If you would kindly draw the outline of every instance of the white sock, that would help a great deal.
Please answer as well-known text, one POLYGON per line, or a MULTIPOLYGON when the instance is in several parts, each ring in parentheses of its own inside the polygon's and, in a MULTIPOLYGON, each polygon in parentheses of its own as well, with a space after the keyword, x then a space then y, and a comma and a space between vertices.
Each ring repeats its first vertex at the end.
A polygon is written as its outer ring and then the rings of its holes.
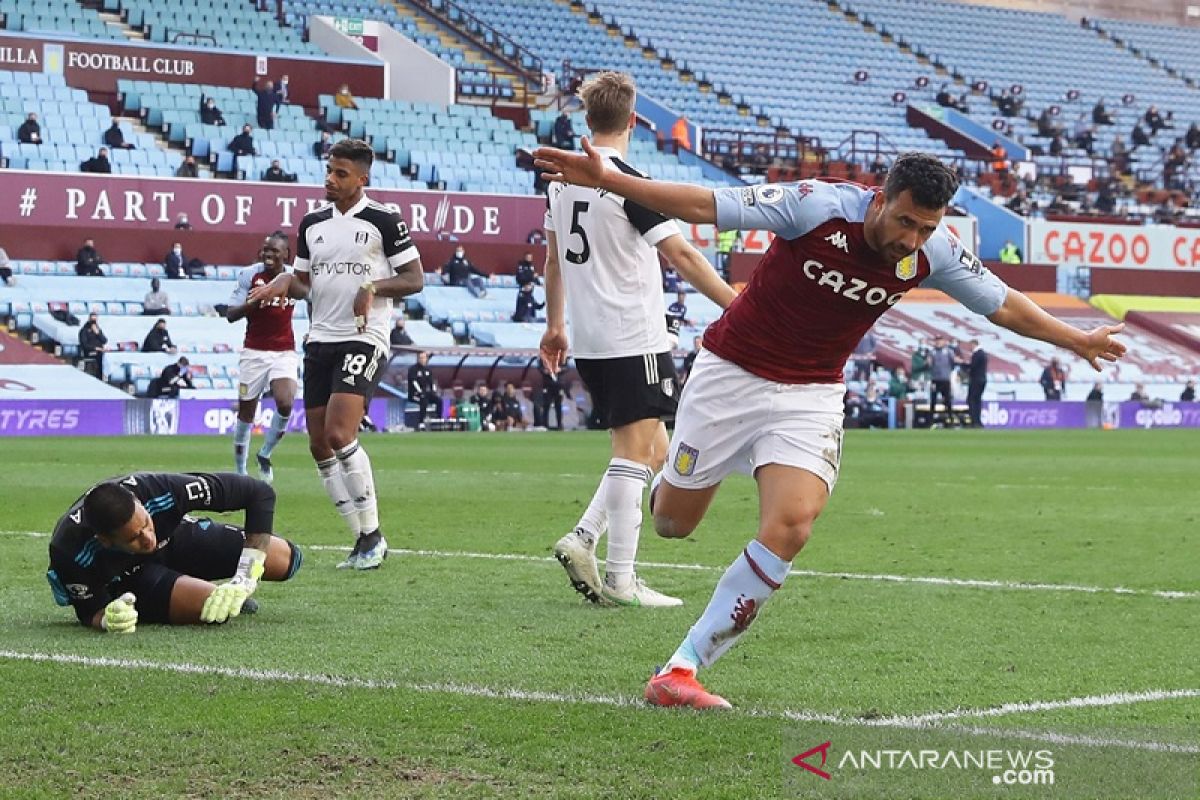
POLYGON ((342 466, 345 483, 358 513, 360 534, 368 534, 379 529, 378 515, 371 462, 366 452, 356 439, 335 453, 342 466))
POLYGON ((235 424, 234 435, 233 439, 234 443, 235 471, 240 474, 247 473, 248 451, 252 433, 252 424, 239 420, 235 424))
POLYGON ((601 480, 592 498, 576 527, 591 535, 593 542, 598 541, 603 535, 607 528, 607 516, 604 503, 607 474, 601 480))
POLYGON ((689 631, 685 640, 664 669, 683 667, 694 671, 700 666, 709 666, 738 641, 775 590, 779 588, 789 572, 791 564, 781 559, 760 542, 752 540, 722 576, 706 609, 689 631))
POLYGON ((646 465, 626 459, 614 458, 609 462, 604 481, 604 505, 609 525, 609 537, 606 562, 606 583, 615 587, 622 587, 632 578, 642 522, 642 498, 646 485, 653 473, 646 465))
POLYGON ((281 415, 278 411, 272 416, 271 424, 266 433, 264 442, 258 454, 265 458, 270 458, 273 451, 276 446, 286 433, 287 427, 290 417, 281 415))
POLYGON ((335 456, 326 460, 317 462, 317 467, 325 489, 336 509, 348 526, 356 538, 360 532, 357 510, 346 487, 342 470, 340 463, 335 456))

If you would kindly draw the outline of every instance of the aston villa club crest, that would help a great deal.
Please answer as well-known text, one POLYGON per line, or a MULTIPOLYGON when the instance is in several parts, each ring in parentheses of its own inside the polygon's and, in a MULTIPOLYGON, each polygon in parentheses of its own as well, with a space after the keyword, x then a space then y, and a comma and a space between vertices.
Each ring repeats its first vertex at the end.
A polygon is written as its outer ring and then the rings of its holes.
POLYGON ((690 447, 686 444, 681 442, 678 447, 673 464, 675 471, 682 476, 689 476, 693 474, 695 469, 699 454, 698 449, 690 447))
POLYGON ((902 280, 910 280, 917 276, 917 259, 915 254, 910 254, 896 264, 896 277, 902 280))

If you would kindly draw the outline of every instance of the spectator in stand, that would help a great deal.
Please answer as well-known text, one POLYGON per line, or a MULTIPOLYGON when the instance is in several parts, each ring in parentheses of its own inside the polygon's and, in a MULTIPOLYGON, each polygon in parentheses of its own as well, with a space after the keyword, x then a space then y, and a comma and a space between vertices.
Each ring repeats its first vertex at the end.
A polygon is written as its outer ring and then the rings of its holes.
POLYGON ((662 271, 663 279, 663 291, 666 293, 674 293, 680 291, 680 279, 677 271, 672 265, 668 264, 662 271))
POLYGON ((459 244, 454 254, 441 268, 441 274, 446 285, 466 287, 471 294, 477 298, 485 297, 487 293, 484 283, 487 275, 472 264, 466 257, 464 248, 459 244))
POLYGON ((84 359, 95 359, 98 366, 108 340, 98 323, 98 315, 94 312, 89 315, 87 322, 81 327, 78 337, 80 356, 84 359))
POLYGON ((1122 139, 1118 134, 1114 139, 1110 148, 1110 156, 1109 160, 1110 166, 1115 173, 1120 174, 1128 174, 1129 170, 1129 164, 1128 151, 1122 139))
POLYGON ((1188 149, 1193 151, 1200 147, 1200 127, 1194 121, 1185 132, 1185 144, 1188 149))
POLYGON ((4 249, 0 247, 0 280, 4 285, 9 286, 13 285, 13 274, 8 255, 4 249))
POLYGON ((112 167, 108 156, 110 151, 105 147, 101 147, 98 151, 97 155, 82 162, 80 166, 81 172, 89 173, 108 174, 112 174, 112 167))
POLYGON ((227 125, 222 112, 216 105, 214 98, 202 96, 200 111, 200 116, 202 124, 221 126, 227 125))
POLYGON ((1005 244, 999 252, 999 259, 1002 263, 1009 264, 1018 264, 1022 263, 1022 255, 1020 249, 1010 240, 1006 240, 1005 244))
POLYGON ((399 347, 410 346, 414 343, 411 337, 407 332, 405 326, 405 317, 400 317, 395 320, 394 327, 390 333, 389 338, 391 347, 399 347))
POLYGON ((1103 384, 1097 380, 1093 385, 1086 398, 1086 402, 1103 402, 1103 384))
POLYGON ((428 366, 428 353, 422 351, 417 354, 417 362, 410 367, 407 374, 407 393, 409 401, 417 403, 419 407, 418 429, 424 429, 426 419, 430 409, 436 411, 438 416, 441 417, 440 396, 435 378, 428 366))
POLYGON ((42 144, 42 139, 40 126, 36 113, 29 113, 25 121, 19 126, 17 133, 19 143, 32 144, 42 144))
POLYGON ((519 397, 512 382, 508 382, 505 387, 505 391, 502 397, 504 412, 506 419, 506 429, 510 431, 516 429, 525 430, 528 424, 523 418, 523 413, 519 397))
POLYGON ((536 272, 536 268, 532 253, 527 252, 516 266, 515 271, 515 277, 518 287, 522 288, 526 285, 530 284, 535 285, 540 285, 541 281, 536 272))
POLYGON ((1151 144, 1151 140, 1142 127, 1140 122, 1137 122, 1131 132, 1131 144, 1130 153, 1141 146, 1146 146, 1151 144))
POLYGON ((174 227, 175 230, 191 230, 192 228, 188 215, 184 212, 180 212, 177 217, 174 227))
POLYGON ((504 394, 500 391, 494 391, 491 395, 491 405, 487 417, 491 424, 493 430, 505 431, 509 429, 510 420, 507 414, 504 394))
POLYGON ((522 323, 534 322, 537 316, 535 312, 545 307, 545 303, 538 303, 534 295, 534 284, 528 283, 521 287, 517 293, 514 313, 511 318, 513 322, 522 323))
POLYGON ((967 344, 969 359, 967 363, 968 392, 967 397, 968 410, 971 427, 982 427, 981 416, 982 398, 987 382, 988 357, 986 353, 979 345, 978 340, 970 340, 967 344))
POLYGON ((1061 134, 1056 133, 1051 140, 1048 147, 1049 156, 1061 156, 1064 148, 1064 142, 1061 134))
POLYGON ((228 149, 236 156, 253 156, 257 154, 252 134, 252 128, 248 123, 242 127, 242 132, 233 138, 230 143, 228 149))
POLYGON ((160 397, 175 398, 179 396, 181 388, 195 389, 189 363, 187 358, 181 356, 178 361, 165 367, 159 377, 152 380, 147 390, 147 397, 154 398, 160 397))
POLYGON ((888 396, 899 401, 903 401, 907 400, 910 394, 915 391, 915 387, 908 377, 907 372, 903 366, 898 366, 893 369, 890 377, 888 391, 888 396))
POLYGON ((347 84, 342 84, 334 98, 335 105, 341 108, 348 109, 357 109, 358 107, 350 90, 347 84))
POLYGON ((868 383, 862 401, 860 409, 859 424, 860 428, 888 428, 888 423, 887 403, 880 397, 879 388, 873 383, 868 383))
POLYGON ((177 348, 171 339, 167 326, 167 319, 159 318, 145 338, 142 345, 141 352, 164 352, 173 353, 177 352, 177 348))
POLYGON ((1114 124, 1113 118, 1105 106, 1104 99, 1100 98, 1092 109, 1092 120, 1095 125, 1110 125, 1114 124))
POLYGON ((1010 93, 1008 89, 1002 89, 997 100, 997 106, 1001 115, 1005 117, 1014 117, 1017 113, 1017 105, 1015 97, 1010 93))
POLYGON ((693 348, 684 358, 681 372, 679 376, 681 388, 686 381, 688 376, 692 370, 694 363, 702 348, 703 337, 698 335, 693 337, 693 348))
POLYGON ((80 276, 103 276, 100 266, 104 261, 94 246, 94 241, 90 238, 84 241, 83 245, 77 252, 76 274, 80 276))
POLYGON ((276 108, 278 109, 279 106, 290 102, 290 97, 289 76, 284 74, 276 86, 276 108))
POLYGON ((960 95, 954 107, 958 110, 965 114, 970 114, 969 97, 967 92, 960 93, 960 95))
POLYGON ((949 89, 949 84, 943 83, 935 97, 935 101, 940 107, 953 108, 957 106, 955 100, 949 89))
POLYGON ((480 382, 476 387, 475 393, 471 396, 470 401, 478 407, 482 430, 495 430, 495 426, 491 419, 492 405, 492 399, 490 389, 486 383, 480 382))
POLYGON ((690 127, 686 116, 680 115, 672 126, 671 137, 676 153, 686 150, 692 150, 692 143, 690 137, 690 127))
POLYGON ((1010 164, 1005 146, 999 140, 995 140, 994 144, 991 150, 991 164, 993 172, 999 176, 1002 180, 1008 177, 1010 168, 1010 164))
POLYGON ((1044 369, 1039 380, 1044 391, 1045 399, 1051 401, 1057 401, 1062 399, 1065 391, 1065 384, 1067 377, 1067 373, 1056 356, 1044 369))
POLYGON ((329 131, 322 131, 320 140, 314 143, 312 149, 314 157, 324 160, 328 160, 329 152, 333 145, 331 135, 329 131))
POLYGON ((170 314, 168 294, 162 290, 160 279, 156 277, 151 279, 151 290, 144 296, 143 307, 143 315, 152 316, 164 316, 170 314))
POLYGON ((1144 114, 1143 119, 1150 131, 1152 137, 1168 125, 1158 111, 1156 105, 1151 105, 1144 114))
POLYGON ((1146 403, 1150 402, 1150 398, 1146 391, 1143 383, 1136 383, 1133 391, 1129 399, 1132 402, 1139 402, 1146 403))
POLYGON ((1093 155, 1094 143, 1094 135, 1092 127, 1088 122, 1086 113, 1080 113, 1072 132, 1073 142, 1075 146, 1084 150, 1090 155, 1093 155))
POLYGON ((541 409, 541 417, 547 429, 563 430, 563 412, 562 408, 564 392, 564 379, 562 370, 552 373, 546 369, 545 365, 539 358, 538 367, 542 382, 541 409), (555 415, 556 425, 550 426, 550 412, 553 408, 555 415))
POLYGON ((852 359, 854 366, 853 380, 860 381, 869 381, 875 365, 878 340, 872 331, 868 330, 853 350, 852 359))
POLYGON ((930 394, 930 411, 931 423, 936 417, 936 405, 939 397, 944 405, 945 413, 945 422, 949 422, 952 416, 953 402, 951 386, 951 378, 958 361, 957 355, 946 337, 939 334, 934 337, 934 347, 930 355, 929 363, 931 387, 930 394))
POLYGON ((168 252, 164 260, 164 268, 168 279, 181 279, 186 277, 184 273, 185 265, 183 250, 181 243, 177 242, 173 244, 172 250, 168 252))
POLYGON ((1165 158, 1163 168, 1163 179, 1165 188, 1169 190, 1178 190, 1182 191, 1186 189, 1186 174, 1189 163, 1189 154, 1183 145, 1182 140, 1178 140, 1172 147, 1165 158))
POLYGON ((575 150, 575 140, 576 134, 574 130, 572 120, 565 110, 560 113, 553 124, 551 135, 551 145, 560 149, 571 150, 575 150))
POLYGON ((1110 215, 1114 213, 1116 208, 1116 198, 1113 191, 1111 181, 1104 181, 1099 185, 1095 206, 1096 210, 1101 214, 1110 215))
POLYGON ((273 130, 276 116, 276 108, 278 104, 278 96, 275 90, 274 83, 270 80, 266 80, 261 87, 257 86, 251 88, 256 96, 256 116, 258 127, 263 130, 273 130))
POLYGON ((175 173, 175 177, 182 178, 198 178, 198 168, 193 156, 189 154, 183 160, 175 173))
POLYGON ((909 372, 912 379, 919 388, 923 388, 929 379, 930 373, 930 366, 929 362, 931 351, 926 341, 922 339, 911 355, 910 368, 909 372))
POLYGON ((1050 108, 1046 106, 1037 119, 1037 127, 1038 135, 1042 137, 1049 138, 1054 136, 1060 132, 1059 127, 1054 123, 1050 108))
POLYGON ((1028 216, 1032 210, 1032 205, 1029 200, 1024 185, 1018 184, 1017 189, 1005 204, 1008 209, 1022 216, 1028 216))
POLYGON ((131 150, 136 149, 134 145, 125 141, 123 132, 121 129, 117 120, 113 119, 110 128, 106 130, 103 138, 107 146, 114 149, 124 149, 131 150))
POLYGON ((1195 402, 1196 397, 1196 393, 1195 389, 1196 385, 1195 380, 1188 380, 1179 398, 1180 402, 1195 402))
POLYGON ((279 159, 273 159, 269 168, 262 173, 262 180, 265 182, 295 182, 296 176, 283 170, 279 159))

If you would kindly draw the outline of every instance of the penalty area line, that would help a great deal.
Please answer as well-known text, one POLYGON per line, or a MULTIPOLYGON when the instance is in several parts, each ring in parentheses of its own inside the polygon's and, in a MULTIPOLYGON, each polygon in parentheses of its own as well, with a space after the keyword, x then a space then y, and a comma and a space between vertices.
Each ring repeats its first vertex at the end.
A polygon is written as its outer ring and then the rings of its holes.
MULTIPOLYGON (((230 667, 139 659, 85 656, 77 654, 0 650, 0 660, 106 668, 149 670, 168 673, 315 685, 336 688, 407 691, 422 694, 438 694, 525 702, 603 706, 617 708, 650 708, 640 697, 586 693, 535 691, 452 682, 422 683, 242 667, 230 667)), ((1107 738, 1054 732, 1013 730, 939 725, 940 720, 969 716, 995 717, 1010 714, 1082 706, 1111 705, 1200 696, 1200 689, 1116 694, 1043 703, 1013 703, 991 709, 963 710, 949 714, 934 714, 867 719, 804 711, 740 708, 718 714, 730 713, 765 719, 847 726, 946 730, 976 735, 1003 736, 1066 744, 1200 754, 1200 747, 1187 744, 1107 738)))
MULTIPOLYGON (((847 580, 1007 591, 1041 591, 1159 598, 1172 600, 1200 598, 1200 591, 1106 587, 1083 585, 959 578, 932 576, 914 576, 879 573, 863 573, 793 569, 789 575, 819 579, 847 580)), ((477 559, 552 564, 558 563, 553 557, 508 553, 489 553, 424 549, 388 548, 391 555, 417 557, 477 559)), ((710 572, 723 572, 727 567, 692 564, 640 561, 639 565, 647 568, 710 572)), ((320 552, 326 551, 344 553, 349 551, 349 547, 326 545, 302 545, 303 549, 320 552)), ((36 531, 18 531, 0 530, 0 535, 47 538, 48 534, 36 531)))

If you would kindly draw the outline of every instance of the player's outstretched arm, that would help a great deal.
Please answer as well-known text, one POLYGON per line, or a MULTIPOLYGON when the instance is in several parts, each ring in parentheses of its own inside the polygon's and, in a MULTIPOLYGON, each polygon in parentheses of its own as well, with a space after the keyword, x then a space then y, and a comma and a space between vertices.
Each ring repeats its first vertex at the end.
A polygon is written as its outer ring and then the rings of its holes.
POLYGON ((713 190, 688 184, 653 181, 606 168, 604 157, 592 147, 587 136, 581 138, 583 154, 546 147, 534 150, 535 166, 542 171, 545 180, 605 189, 666 216, 697 224, 716 224, 716 204, 713 190))
POLYGON ((1045 311, 1022 293, 1010 287, 1000 309, 988 317, 990 321, 1024 336, 1048 342, 1073 352, 1086 361, 1097 371, 1101 370, 1100 360, 1114 362, 1126 354, 1125 344, 1111 337, 1124 329, 1124 323, 1108 326, 1102 326, 1085 332, 1059 320, 1045 311))
POLYGON ((557 375, 562 364, 566 361, 569 344, 565 326, 565 297, 558 257, 556 233, 547 230, 547 255, 544 269, 547 321, 547 327, 540 343, 539 354, 543 364, 551 375, 557 375))
POLYGON ((680 234, 674 234, 656 245, 660 253, 668 259, 687 282, 723 309, 728 307, 737 294, 717 273, 707 259, 680 234))

